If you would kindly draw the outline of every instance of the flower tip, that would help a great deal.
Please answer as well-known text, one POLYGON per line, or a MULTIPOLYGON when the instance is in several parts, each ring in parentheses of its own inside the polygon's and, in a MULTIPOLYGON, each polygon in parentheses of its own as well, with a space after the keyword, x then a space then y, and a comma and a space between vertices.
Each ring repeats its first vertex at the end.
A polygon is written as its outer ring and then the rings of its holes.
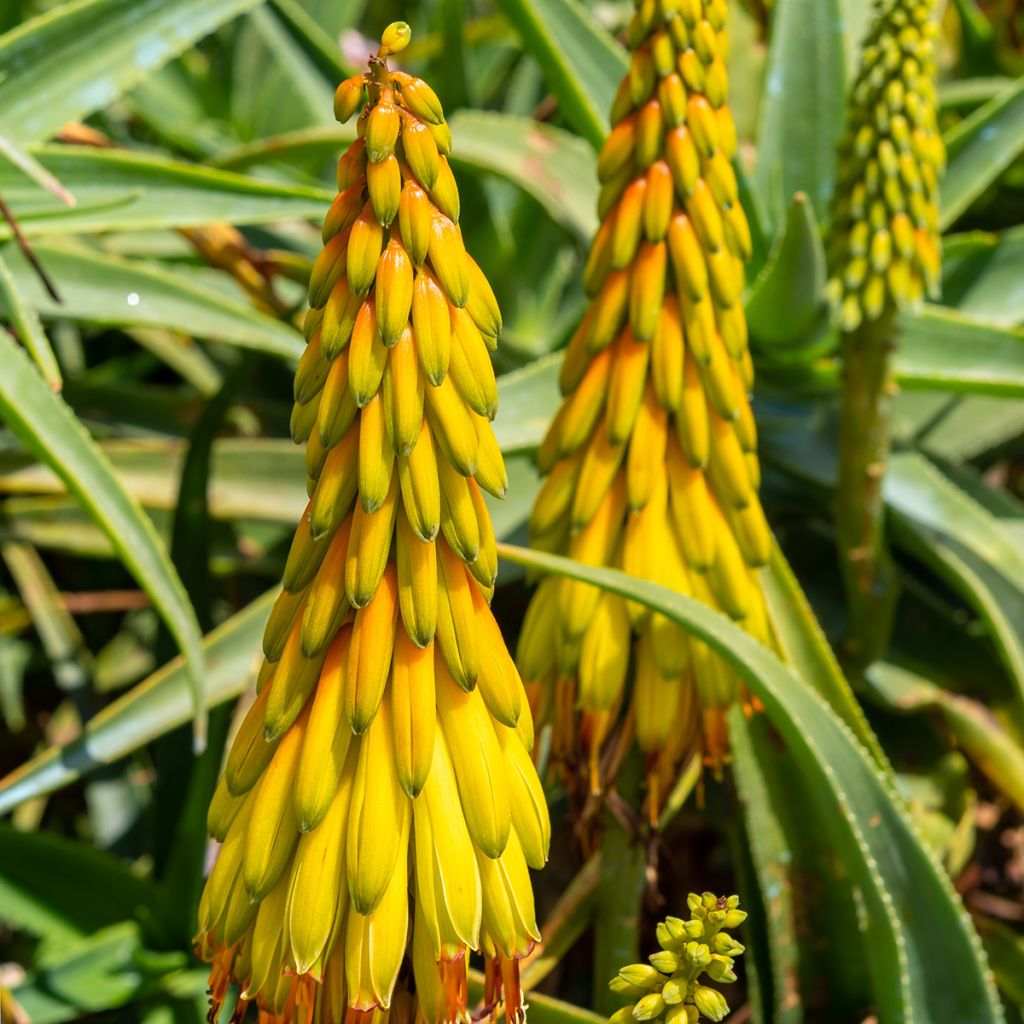
POLYGON ((401 21, 397 21, 390 24, 382 34, 380 56, 384 56, 400 52, 406 48, 411 40, 412 31, 408 23, 401 21))

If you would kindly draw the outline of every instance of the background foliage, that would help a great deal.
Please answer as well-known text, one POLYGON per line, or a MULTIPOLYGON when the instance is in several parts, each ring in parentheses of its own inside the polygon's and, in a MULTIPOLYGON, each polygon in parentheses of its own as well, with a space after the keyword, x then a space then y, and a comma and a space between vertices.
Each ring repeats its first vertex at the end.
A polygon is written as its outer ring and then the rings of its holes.
MULTIPOLYGON (((204 816, 239 696, 251 685, 262 626, 305 493, 302 454, 287 437, 292 372, 303 342, 294 326, 339 151, 352 136, 330 116, 334 84, 363 64, 371 39, 396 16, 415 28, 405 64, 434 83, 451 118, 467 244, 494 283, 505 315, 498 436, 510 464, 511 497, 493 510, 498 534, 519 544, 538 481, 530 458, 557 403, 557 353, 583 310, 578 271, 596 222, 594 156, 626 58, 617 38, 632 5, 568 0, 134 0, 8 1, 0 7, 0 188, 46 277, 0 225, 0 354, 0 558, 0 811, 0 1000, 13 999, 39 1024, 90 1019, 167 1024, 205 1019, 205 974, 188 953, 205 851, 204 816)), ((853 700, 814 618, 833 639, 843 628, 830 505, 835 473, 835 339, 826 317, 820 223, 829 206, 845 93, 870 5, 862 0, 778 0, 732 7, 730 74, 755 245, 746 298, 757 363, 766 506, 799 585, 780 552, 765 579, 788 667, 705 609, 614 573, 587 573, 662 608, 722 649, 765 703, 766 715, 733 720, 733 769, 722 778, 684 779, 652 841, 640 845, 615 823, 600 852, 585 859, 563 819, 538 890, 546 941, 524 972, 547 995, 531 998, 531 1020, 587 1021, 608 1010, 606 979, 648 946, 655 914, 678 912, 689 889, 739 889, 749 910, 747 972, 733 1005, 761 1020, 999 1020, 975 937, 981 934, 1008 1018, 1022 1020, 1024 959, 1024 271, 1024 24, 1014 0, 952 0, 943 16, 941 109, 951 163, 943 188, 944 302, 902 319, 898 359, 897 448, 885 490, 902 585, 895 639, 853 700)), ((511 642, 520 623, 528 586, 514 561, 573 572, 557 560, 510 550, 494 606, 511 642)))

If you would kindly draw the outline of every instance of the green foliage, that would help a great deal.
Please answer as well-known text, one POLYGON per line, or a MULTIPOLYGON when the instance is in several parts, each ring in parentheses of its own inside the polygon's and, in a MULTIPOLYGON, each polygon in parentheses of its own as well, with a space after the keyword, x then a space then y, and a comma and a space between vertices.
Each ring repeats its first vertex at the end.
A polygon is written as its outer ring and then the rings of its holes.
MULTIPOLYGON (((5 222, 0 222, 0 310, 4 372, 0 388, 0 814, 0 958, 0 981, 34 1020, 201 1024, 206 980, 186 943, 203 817, 232 702, 251 687, 262 630, 306 494, 303 452, 288 439, 292 371, 305 346, 298 326, 338 153, 355 135, 330 117, 333 86, 363 63, 366 37, 401 15, 415 30, 402 64, 434 81, 450 115, 466 242, 494 285, 504 314, 496 435, 509 463, 510 499, 491 508, 500 537, 520 542, 539 482, 532 459, 558 406, 561 353, 584 308, 579 275, 597 222, 595 156, 626 61, 620 41, 631 5, 560 0, 69 0, 9 0, 0 16, 0 190, 46 280, 5 222), (192 759, 189 730, 198 706, 224 706, 205 760, 192 759)), ((851 0, 775 0, 765 39, 747 5, 731 4, 730 90, 741 134, 737 173, 756 242, 745 294, 756 366, 765 505, 780 542, 763 578, 781 659, 699 604, 623 576, 509 546, 493 606, 508 639, 519 631, 528 590, 541 572, 567 573, 643 602, 694 632, 736 667, 761 713, 731 712, 732 763, 718 779, 692 765, 656 830, 611 804, 605 850, 584 860, 565 838, 536 888, 546 944, 523 975, 556 996, 528 995, 533 1024, 599 1024, 593 994, 651 932, 653 896, 678 915, 690 889, 740 890, 750 915, 737 934, 749 950, 729 1002, 761 1021, 865 1020, 987 1024, 1024 1013, 1021 933, 1006 908, 1023 896, 1001 835, 1019 834, 1024 798, 1024 102, 997 4, 955 3, 945 15, 939 105, 950 164, 942 189, 943 300, 901 315, 896 356, 895 450, 884 493, 900 591, 892 645, 853 691, 830 650, 844 628, 833 536, 838 358, 825 306, 824 223, 836 173, 836 149, 868 5, 851 0)), ((565 794, 549 779, 551 812, 568 837, 565 794)), ((541 729, 535 754, 546 766, 554 738, 541 729)))

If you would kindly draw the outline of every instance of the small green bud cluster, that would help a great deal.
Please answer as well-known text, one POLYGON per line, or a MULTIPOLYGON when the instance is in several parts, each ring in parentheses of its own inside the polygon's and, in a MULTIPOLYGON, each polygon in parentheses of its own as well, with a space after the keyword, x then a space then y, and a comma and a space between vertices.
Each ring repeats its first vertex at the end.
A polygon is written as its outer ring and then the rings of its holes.
POLYGON ((839 148, 839 166, 830 233, 828 293, 841 330, 854 331, 862 323, 877 320, 886 309, 901 309, 919 304, 926 294, 934 297, 939 289, 940 255, 938 212, 938 183, 945 164, 945 153, 936 119, 935 44, 938 29, 932 16, 936 0, 876 0, 875 18, 863 48, 861 67, 850 101, 847 127, 839 148))
POLYGON ((610 1019, 610 1024, 629 1024, 664 1020, 666 1024, 696 1024, 702 1016, 714 1022, 722 1021, 729 1012, 728 1004, 720 992, 703 983, 702 976, 719 983, 735 982, 734 961, 746 948, 725 931, 738 927, 746 918, 746 913, 738 909, 738 896, 720 897, 706 892, 700 895, 690 894, 687 901, 691 914, 689 921, 671 916, 657 926, 657 938, 661 949, 649 957, 650 964, 635 964, 624 967, 609 984, 612 991, 631 1000, 631 1004, 617 1011, 610 1019))

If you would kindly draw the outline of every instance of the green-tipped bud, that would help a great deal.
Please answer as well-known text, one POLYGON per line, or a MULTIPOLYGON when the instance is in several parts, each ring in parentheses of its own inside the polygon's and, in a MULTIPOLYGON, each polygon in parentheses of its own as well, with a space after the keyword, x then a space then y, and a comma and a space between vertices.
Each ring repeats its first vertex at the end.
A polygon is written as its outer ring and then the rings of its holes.
POLYGON ((702 969, 711 962, 712 956, 711 950, 706 944, 693 941, 687 944, 684 955, 685 961, 688 967, 698 970, 702 969))
POLYGON ((729 1014, 729 1007, 724 997, 716 990, 706 986, 698 985, 694 987, 693 1000, 697 1010, 704 1016, 715 1022, 721 1021, 729 1014))
POLYGON ((664 1012, 666 1005, 661 993, 651 993, 637 1002, 632 1011, 632 1015, 635 1020, 641 1022, 654 1020, 664 1012))
POLYGON ((667 950, 662 950, 649 957, 650 963, 659 971, 664 974, 669 975, 675 972, 679 967, 679 957, 674 953, 667 950))
POLYGON ((643 991, 649 991, 660 985, 663 979, 660 974, 654 967, 644 964, 633 964, 621 969, 618 976, 623 982, 643 991))
POLYGON ((733 963, 732 958, 719 955, 712 955, 711 961, 707 966, 706 971, 709 977, 718 982, 723 983, 730 983, 736 981, 736 975, 733 969, 733 963))

